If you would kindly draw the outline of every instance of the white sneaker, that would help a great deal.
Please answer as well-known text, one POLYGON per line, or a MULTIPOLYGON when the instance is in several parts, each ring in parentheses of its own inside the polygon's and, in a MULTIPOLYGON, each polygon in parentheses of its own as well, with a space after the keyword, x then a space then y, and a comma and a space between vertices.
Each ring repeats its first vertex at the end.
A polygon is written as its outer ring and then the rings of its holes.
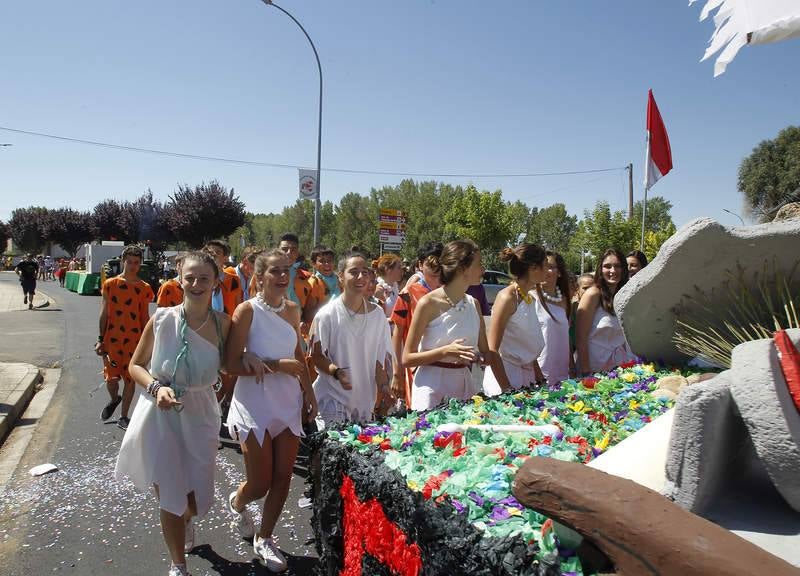
POLYGON ((195 541, 196 531, 194 523, 191 517, 185 526, 184 551, 186 553, 188 553, 195 548, 195 541))
POLYGON ((282 572, 286 570, 288 566, 285 558, 276 545, 272 537, 268 538, 262 538, 259 536, 255 536, 254 541, 254 550, 264 562, 267 569, 273 572, 282 572))
POLYGON ((172 564, 170 568, 168 576, 191 576, 187 569, 185 564, 181 565, 176 565, 172 564))
POLYGON ((237 491, 233 491, 229 496, 229 511, 236 517, 235 524, 237 529, 241 537, 247 539, 252 538, 255 533, 254 523, 250 514, 246 507, 240 512, 236 511, 233 505, 233 503, 236 497, 237 491))

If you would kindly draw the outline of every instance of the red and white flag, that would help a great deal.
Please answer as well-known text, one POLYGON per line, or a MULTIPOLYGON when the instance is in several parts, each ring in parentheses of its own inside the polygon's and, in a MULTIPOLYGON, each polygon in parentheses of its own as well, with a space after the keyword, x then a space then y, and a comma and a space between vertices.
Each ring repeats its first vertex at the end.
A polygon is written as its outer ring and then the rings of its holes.
POLYGON ((659 179, 667 174, 673 168, 670 144, 666 129, 651 90, 649 89, 647 111, 647 134, 648 148, 647 153, 648 163, 646 167, 646 189, 651 188, 659 179))

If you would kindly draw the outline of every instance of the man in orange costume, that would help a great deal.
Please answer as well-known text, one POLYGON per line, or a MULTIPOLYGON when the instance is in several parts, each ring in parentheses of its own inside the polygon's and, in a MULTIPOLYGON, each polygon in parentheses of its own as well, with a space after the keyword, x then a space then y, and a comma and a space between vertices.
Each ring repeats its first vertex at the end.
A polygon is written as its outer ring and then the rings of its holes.
POLYGON ((172 307, 183 303, 183 291, 180 280, 183 257, 183 253, 178 253, 175 258, 177 277, 166 280, 160 285, 156 299, 157 307, 172 307))
POLYGON ((129 363, 149 318, 149 304, 153 301, 154 295, 148 283, 138 277, 143 255, 141 248, 132 245, 125 248, 122 253, 122 274, 108 279, 102 285, 102 303, 99 321, 99 337, 94 349, 96 353, 103 357, 104 369, 104 377, 111 400, 102 411, 101 416, 103 420, 108 420, 121 402, 121 415, 116 424, 122 429, 127 429, 129 421, 129 412, 135 388, 134 383, 128 371, 129 363), (122 396, 119 395, 119 381, 121 377, 124 383, 122 396))

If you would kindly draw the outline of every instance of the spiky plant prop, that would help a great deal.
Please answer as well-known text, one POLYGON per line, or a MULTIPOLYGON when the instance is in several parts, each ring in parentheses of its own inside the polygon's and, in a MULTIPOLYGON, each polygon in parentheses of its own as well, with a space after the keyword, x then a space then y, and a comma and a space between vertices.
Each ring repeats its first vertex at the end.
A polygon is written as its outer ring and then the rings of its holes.
POLYGON ((730 368, 733 348, 741 343, 758 339, 771 338, 776 330, 800 327, 797 314, 800 309, 800 282, 794 277, 800 263, 799 259, 787 274, 781 271, 774 259, 771 266, 766 259, 760 272, 756 270, 751 276, 737 261, 736 271, 726 270, 726 278, 722 285, 708 294, 696 287, 694 296, 684 295, 679 306, 675 309, 677 327, 673 339, 677 349, 691 357, 698 357, 720 368, 730 368))

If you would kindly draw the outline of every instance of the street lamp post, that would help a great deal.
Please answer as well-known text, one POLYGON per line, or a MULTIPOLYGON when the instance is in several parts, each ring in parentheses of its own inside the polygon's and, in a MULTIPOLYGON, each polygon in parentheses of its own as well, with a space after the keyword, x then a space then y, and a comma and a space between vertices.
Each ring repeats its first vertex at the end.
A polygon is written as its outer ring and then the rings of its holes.
POLYGON ((736 216, 741 222, 743 227, 744 225, 745 227, 745 223, 743 219, 739 214, 727 209, 723 208, 722 209, 723 211, 732 215, 736 216))
POLYGON ((308 33, 296 18, 286 10, 270 0, 261 0, 264 4, 271 6, 279 10, 288 16, 301 30, 310 44, 317 62, 319 75, 319 97, 318 120, 317 162, 316 181, 317 192, 315 202, 314 219, 313 242, 315 246, 318 243, 320 234, 320 214, 321 204, 320 199, 321 159, 321 147, 322 113, 323 79, 321 65, 317 50, 308 33))

